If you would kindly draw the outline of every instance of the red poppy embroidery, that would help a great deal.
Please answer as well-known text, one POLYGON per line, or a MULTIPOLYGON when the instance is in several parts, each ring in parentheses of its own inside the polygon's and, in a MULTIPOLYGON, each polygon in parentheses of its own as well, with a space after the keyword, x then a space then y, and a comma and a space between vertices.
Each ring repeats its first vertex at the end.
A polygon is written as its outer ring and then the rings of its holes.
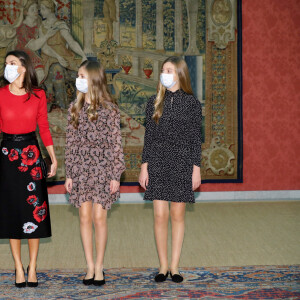
POLYGON ((42 179, 42 172, 40 167, 36 167, 32 169, 30 173, 31 177, 32 175, 33 180, 38 180, 42 179))
POLYGON ((33 212, 33 216, 36 221, 39 222, 43 221, 46 218, 47 214, 47 205, 45 201, 42 206, 39 206, 35 207, 34 211, 33 212))
POLYGON ((24 148, 21 155, 22 159, 22 163, 25 165, 33 165, 37 160, 39 156, 39 152, 38 148, 34 145, 29 145, 28 147, 24 148))
POLYGON ((31 204, 35 204, 38 200, 38 198, 34 195, 30 195, 27 199, 26 201, 31 205, 31 204))
POLYGON ((18 152, 17 150, 13 149, 11 149, 10 154, 9 153, 8 157, 10 161, 18 160, 19 157, 18 152))
POLYGON ((26 165, 22 165, 18 167, 19 171, 24 172, 25 172, 29 169, 28 168, 26 165))

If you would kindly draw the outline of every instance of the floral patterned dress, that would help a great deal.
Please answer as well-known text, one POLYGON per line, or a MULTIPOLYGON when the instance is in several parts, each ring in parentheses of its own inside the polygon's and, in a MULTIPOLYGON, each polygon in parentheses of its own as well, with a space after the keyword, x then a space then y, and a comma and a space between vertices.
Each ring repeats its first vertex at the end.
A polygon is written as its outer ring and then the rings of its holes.
POLYGON ((73 186, 70 194, 69 201, 76 207, 80 207, 83 202, 88 201, 101 204, 103 208, 107 210, 111 208, 112 203, 117 200, 120 194, 119 191, 112 195, 110 193, 110 184, 111 180, 115 180, 119 181, 122 173, 125 169, 124 157, 122 146, 122 139, 120 129, 120 114, 117 106, 107 101, 107 108, 100 107, 98 110, 98 118, 95 122, 88 119, 87 110, 89 106, 86 102, 79 114, 79 125, 77 130, 70 124, 72 103, 69 109, 68 118, 68 124, 66 132, 66 151, 65 155, 66 173, 66 177, 72 179, 73 186))

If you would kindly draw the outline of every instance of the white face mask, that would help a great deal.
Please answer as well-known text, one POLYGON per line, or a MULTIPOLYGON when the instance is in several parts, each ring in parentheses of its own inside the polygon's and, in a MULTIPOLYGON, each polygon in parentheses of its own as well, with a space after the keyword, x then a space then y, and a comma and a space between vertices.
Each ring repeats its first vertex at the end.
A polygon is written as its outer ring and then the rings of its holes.
POLYGON ((176 81, 174 81, 174 76, 173 74, 161 73, 160 78, 160 80, 161 84, 167 88, 172 88, 176 83, 176 81))
POLYGON ((11 83, 15 81, 20 75, 17 70, 19 66, 15 65, 6 65, 4 72, 4 75, 5 79, 11 83))
POLYGON ((87 79, 80 78, 76 78, 76 86, 77 90, 83 93, 87 93, 88 91, 88 84, 87 79))

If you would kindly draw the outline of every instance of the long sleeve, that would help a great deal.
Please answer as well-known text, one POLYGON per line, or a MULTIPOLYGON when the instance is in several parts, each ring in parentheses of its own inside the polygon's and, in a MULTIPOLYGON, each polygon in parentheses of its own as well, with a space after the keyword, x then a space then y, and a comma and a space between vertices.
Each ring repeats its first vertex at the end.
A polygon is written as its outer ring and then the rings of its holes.
POLYGON ((142 163, 144 163, 148 162, 149 158, 150 155, 151 157, 151 149, 153 132, 154 132, 156 124, 152 118, 154 106, 154 102, 155 96, 151 96, 153 97, 150 97, 147 103, 146 110, 146 127, 144 141, 144 146, 142 156, 142 163))
POLYGON ((1 104, 0 106, 0 134, 3 130, 2 131, 3 123, 2 125, 3 120, 2 122, 1 111, 1 104))
POLYGON ((47 103, 46 96, 44 91, 42 91, 39 101, 37 117, 37 123, 39 128, 39 132, 42 140, 45 146, 53 145, 53 142, 50 131, 47 113, 47 103))
POLYGON ((192 157, 193 165, 200 167, 201 163, 201 141, 202 133, 201 135, 202 125, 202 114, 201 103, 196 99, 195 105, 192 113, 191 122, 190 127, 191 125, 191 143, 192 157))
POLYGON ((71 118, 71 111, 72 105, 71 105, 68 111, 68 116, 67 118, 68 122, 66 130, 66 137, 65 156, 65 166, 66 178, 72 178, 72 165, 73 167, 71 152, 77 149, 78 152, 78 144, 76 141, 77 129, 74 128, 72 124, 70 124, 71 118))
POLYGON ((121 174, 125 171, 126 167, 125 166, 123 150, 122 145, 122 139, 120 127, 120 113, 118 109, 116 107, 117 111, 113 110, 111 115, 112 119, 112 129, 111 136, 113 161, 112 170, 112 180, 120 181, 121 174))

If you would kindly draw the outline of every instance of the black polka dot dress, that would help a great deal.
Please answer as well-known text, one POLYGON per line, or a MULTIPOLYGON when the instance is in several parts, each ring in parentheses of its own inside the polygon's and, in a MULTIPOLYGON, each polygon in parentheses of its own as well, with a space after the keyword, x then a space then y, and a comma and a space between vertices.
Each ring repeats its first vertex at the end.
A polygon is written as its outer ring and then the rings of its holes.
POLYGON ((201 105, 198 99, 180 89, 174 92, 166 90, 164 104, 163 113, 157 125, 152 118, 154 111, 154 103, 156 96, 152 96, 148 101, 146 111, 146 128, 142 158, 142 163, 148 163, 149 182, 144 196, 144 200, 162 200, 176 202, 195 202, 194 193, 192 189, 192 180, 193 164, 200 167, 201 157, 201 130, 202 118, 201 105))

